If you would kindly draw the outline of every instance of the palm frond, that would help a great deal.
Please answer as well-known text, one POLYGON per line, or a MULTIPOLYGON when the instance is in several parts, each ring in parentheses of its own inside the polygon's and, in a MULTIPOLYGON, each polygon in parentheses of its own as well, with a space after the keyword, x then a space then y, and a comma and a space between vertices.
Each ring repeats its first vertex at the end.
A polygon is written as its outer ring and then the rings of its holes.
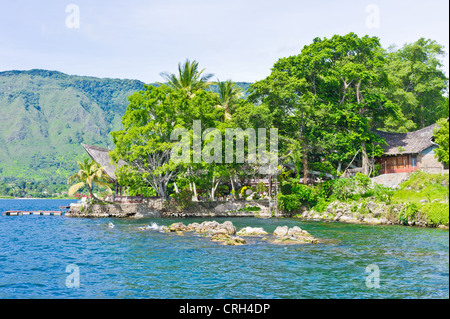
POLYGON ((75 193, 80 189, 84 187, 85 185, 85 183, 84 182, 81 182, 77 183, 71 186, 68 191, 68 195, 71 196, 75 193))

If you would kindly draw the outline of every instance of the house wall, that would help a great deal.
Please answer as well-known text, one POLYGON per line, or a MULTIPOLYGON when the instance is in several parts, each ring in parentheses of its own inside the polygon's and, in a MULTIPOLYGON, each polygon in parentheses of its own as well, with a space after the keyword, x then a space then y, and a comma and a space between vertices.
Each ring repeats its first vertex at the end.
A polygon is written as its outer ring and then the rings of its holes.
POLYGON ((376 159, 376 163, 381 164, 381 169, 380 174, 401 173, 407 173, 412 172, 418 169, 420 165, 418 162, 416 166, 411 166, 411 154, 401 155, 387 156, 383 155, 382 157, 376 159))
POLYGON ((443 171, 444 167, 443 163, 439 162, 437 158, 436 159, 434 150, 438 147, 437 146, 433 146, 423 150, 420 154, 419 153, 417 158, 421 170, 430 173, 440 173, 443 171))

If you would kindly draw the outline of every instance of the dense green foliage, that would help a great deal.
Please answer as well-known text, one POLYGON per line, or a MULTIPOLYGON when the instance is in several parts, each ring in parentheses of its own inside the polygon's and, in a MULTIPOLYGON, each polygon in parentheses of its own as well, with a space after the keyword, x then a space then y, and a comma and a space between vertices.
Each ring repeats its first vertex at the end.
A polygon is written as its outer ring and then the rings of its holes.
POLYGON ((401 132, 409 131, 422 128, 435 123, 441 118, 447 118, 449 113, 449 102, 448 97, 442 94, 448 90, 448 81, 442 68, 441 58, 445 55, 444 47, 432 40, 421 38, 415 42, 406 44, 399 49, 391 48, 386 52, 387 62, 384 67, 390 78, 390 88, 386 92, 387 96, 394 102, 400 106, 401 115, 396 120, 392 117, 388 117, 384 119, 385 129, 401 132))
POLYGON ((435 155, 439 160, 440 161, 448 165, 449 163, 449 128, 448 117, 447 119, 443 118, 438 121, 438 126, 436 130, 435 128, 434 134, 435 144, 436 142, 439 146, 436 150, 436 155, 435 155))
MULTIPOLYGON (((336 35, 329 39, 316 38, 297 55, 279 59, 267 78, 250 85, 247 98, 239 99, 239 91, 233 81, 217 82, 217 91, 211 90, 209 80, 213 75, 204 73, 196 61, 180 63, 176 74, 162 74, 169 82, 157 88, 149 86, 129 98, 129 105, 122 122, 125 129, 112 132, 117 149, 111 153, 115 160, 123 159, 130 164, 119 171, 120 182, 125 185, 152 186, 160 197, 168 198, 170 192, 178 193, 178 188, 191 190, 195 200, 199 192, 213 200, 220 184, 231 184, 229 191, 243 196, 249 178, 265 177, 282 179, 280 173, 290 171, 296 176, 281 183, 281 194, 276 194, 281 208, 292 211, 304 206, 312 207, 316 205, 322 209, 329 200, 356 200, 370 197, 389 202, 393 194, 391 190, 378 185, 371 186, 369 175, 377 170, 374 158, 382 154, 383 139, 374 133, 374 129, 389 129, 389 125, 404 123, 409 127, 423 126, 425 117, 443 115, 441 111, 423 110, 428 100, 431 108, 442 110, 448 100, 442 97, 447 87, 447 79, 443 77, 440 63, 441 47, 434 42, 421 39, 396 51, 383 49, 378 38, 350 33, 344 36, 336 35), (210 147, 209 142, 219 138, 223 146, 222 136, 201 138, 202 159, 196 162, 200 151, 189 144, 200 137, 195 135, 194 120, 201 120, 202 129, 216 129, 223 137, 225 129, 238 129, 277 128, 279 141, 279 166, 266 177, 258 171, 259 164, 248 161, 237 163, 225 162, 223 152, 210 147), (176 150, 175 155, 186 155, 182 163, 172 161, 168 153, 175 144, 171 136, 174 129, 189 133, 186 147, 176 150), (357 174, 355 178, 338 178, 356 159, 364 174, 357 174), (333 180, 316 187, 305 186, 318 178, 333 180), (434 84, 425 89, 414 77, 434 84), (401 92, 413 100, 403 104, 401 92), (412 107, 421 108, 411 116, 412 107), (205 156, 211 161, 204 161, 205 156)), ((244 152, 250 152, 247 144, 244 152)))
POLYGON ((303 206, 309 209, 313 209, 318 212, 324 212, 327 206, 332 202, 337 200, 342 201, 358 201, 362 199, 370 198, 377 201, 389 203, 394 195, 394 190, 378 184, 372 184, 369 177, 358 172, 355 177, 349 178, 341 178, 332 180, 313 186, 300 185, 297 179, 291 179, 283 183, 280 194, 278 195, 279 205, 280 209, 292 212, 296 212, 303 206))

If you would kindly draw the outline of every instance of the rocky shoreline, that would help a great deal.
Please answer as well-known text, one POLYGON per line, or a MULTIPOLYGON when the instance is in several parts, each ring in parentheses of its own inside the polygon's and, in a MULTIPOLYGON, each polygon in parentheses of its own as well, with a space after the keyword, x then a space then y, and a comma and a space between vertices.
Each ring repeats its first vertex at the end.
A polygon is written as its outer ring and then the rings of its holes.
POLYGON ((436 227, 443 229, 449 229, 449 225, 434 225, 429 223, 425 217, 419 214, 412 219, 410 218, 403 220, 399 218, 400 213, 406 209, 406 204, 395 204, 377 203, 372 201, 348 203, 347 202, 335 201, 328 205, 325 212, 317 212, 313 210, 306 210, 292 217, 304 220, 313 220, 334 221, 358 224, 381 225, 403 225, 425 227, 435 228, 436 227))
POLYGON ((304 208, 297 214, 291 214, 281 211, 277 212, 274 207, 274 202, 264 201, 247 201, 243 200, 223 202, 194 202, 191 206, 181 210, 170 208, 160 199, 153 199, 138 203, 107 203, 85 204, 71 204, 70 209, 66 214, 67 217, 100 218, 106 217, 121 218, 180 218, 199 217, 203 218, 226 217, 256 217, 260 218, 285 217, 292 217, 307 220, 329 221, 375 225, 404 225, 424 227, 437 227, 448 230, 448 225, 430 225, 425 217, 419 214, 412 219, 400 219, 398 215, 406 209, 406 204, 390 204, 371 201, 350 203, 337 201, 330 203, 324 212, 318 212, 304 208))
POLYGON ((200 234, 204 237, 210 237, 210 240, 225 245, 230 245, 234 246, 247 244, 247 240, 244 237, 258 238, 259 240, 274 244, 308 244, 319 243, 320 241, 308 232, 297 226, 290 228, 287 226, 278 226, 271 235, 260 227, 245 227, 238 231, 231 221, 226 221, 221 224, 215 221, 206 221, 199 223, 195 222, 187 225, 181 222, 174 223, 169 226, 164 226, 150 225, 138 227, 138 231, 147 231, 156 230, 165 233, 175 233, 179 235, 183 235, 190 232, 200 234))

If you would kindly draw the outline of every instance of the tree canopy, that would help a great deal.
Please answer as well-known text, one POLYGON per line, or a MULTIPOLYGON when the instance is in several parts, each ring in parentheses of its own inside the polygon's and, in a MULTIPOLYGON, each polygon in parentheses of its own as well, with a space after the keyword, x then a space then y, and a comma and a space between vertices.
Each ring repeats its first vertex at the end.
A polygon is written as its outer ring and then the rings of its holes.
MULTIPOLYGON (((178 74, 161 73, 168 83, 157 87, 146 85, 144 89, 129 96, 129 104, 122 120, 124 129, 112 133, 116 149, 110 153, 115 161, 122 159, 129 163, 118 171, 119 182, 128 185, 153 187, 160 197, 167 199, 170 191, 189 188, 196 200, 198 190, 214 199, 221 184, 231 183, 232 190, 247 183, 249 178, 262 177, 259 164, 250 160, 228 162, 222 149, 226 149, 224 138, 228 129, 247 134, 242 141, 247 155, 251 153, 249 131, 261 129, 265 132, 271 128, 276 128, 279 135, 279 162, 285 170, 294 172, 306 184, 312 174, 335 178, 357 162, 366 176, 375 170, 374 158, 383 154, 382 144, 386 142, 374 130, 404 131, 432 123, 448 114, 448 97, 444 96, 448 83, 440 68, 439 58, 442 54, 442 46, 431 40, 421 39, 398 50, 383 50, 378 38, 350 33, 329 38, 315 38, 311 44, 304 46, 299 54, 279 59, 274 65, 269 76, 250 85, 246 97, 231 80, 216 82, 216 92, 210 91, 208 81, 212 76, 199 69, 196 61, 178 64, 178 74), (184 157, 184 161, 174 161, 173 154, 184 157), (182 140, 185 146, 173 150, 182 140)), ((448 122, 440 122, 440 130, 436 132, 436 138, 445 150, 445 126, 448 134, 448 122)), ((256 145, 269 146, 266 136, 258 135, 256 145)), ((447 157, 438 150, 440 160, 449 162, 447 157)), ((277 172, 275 178, 286 176, 277 172)), ((238 136, 234 135, 232 140, 237 143, 238 136)))

